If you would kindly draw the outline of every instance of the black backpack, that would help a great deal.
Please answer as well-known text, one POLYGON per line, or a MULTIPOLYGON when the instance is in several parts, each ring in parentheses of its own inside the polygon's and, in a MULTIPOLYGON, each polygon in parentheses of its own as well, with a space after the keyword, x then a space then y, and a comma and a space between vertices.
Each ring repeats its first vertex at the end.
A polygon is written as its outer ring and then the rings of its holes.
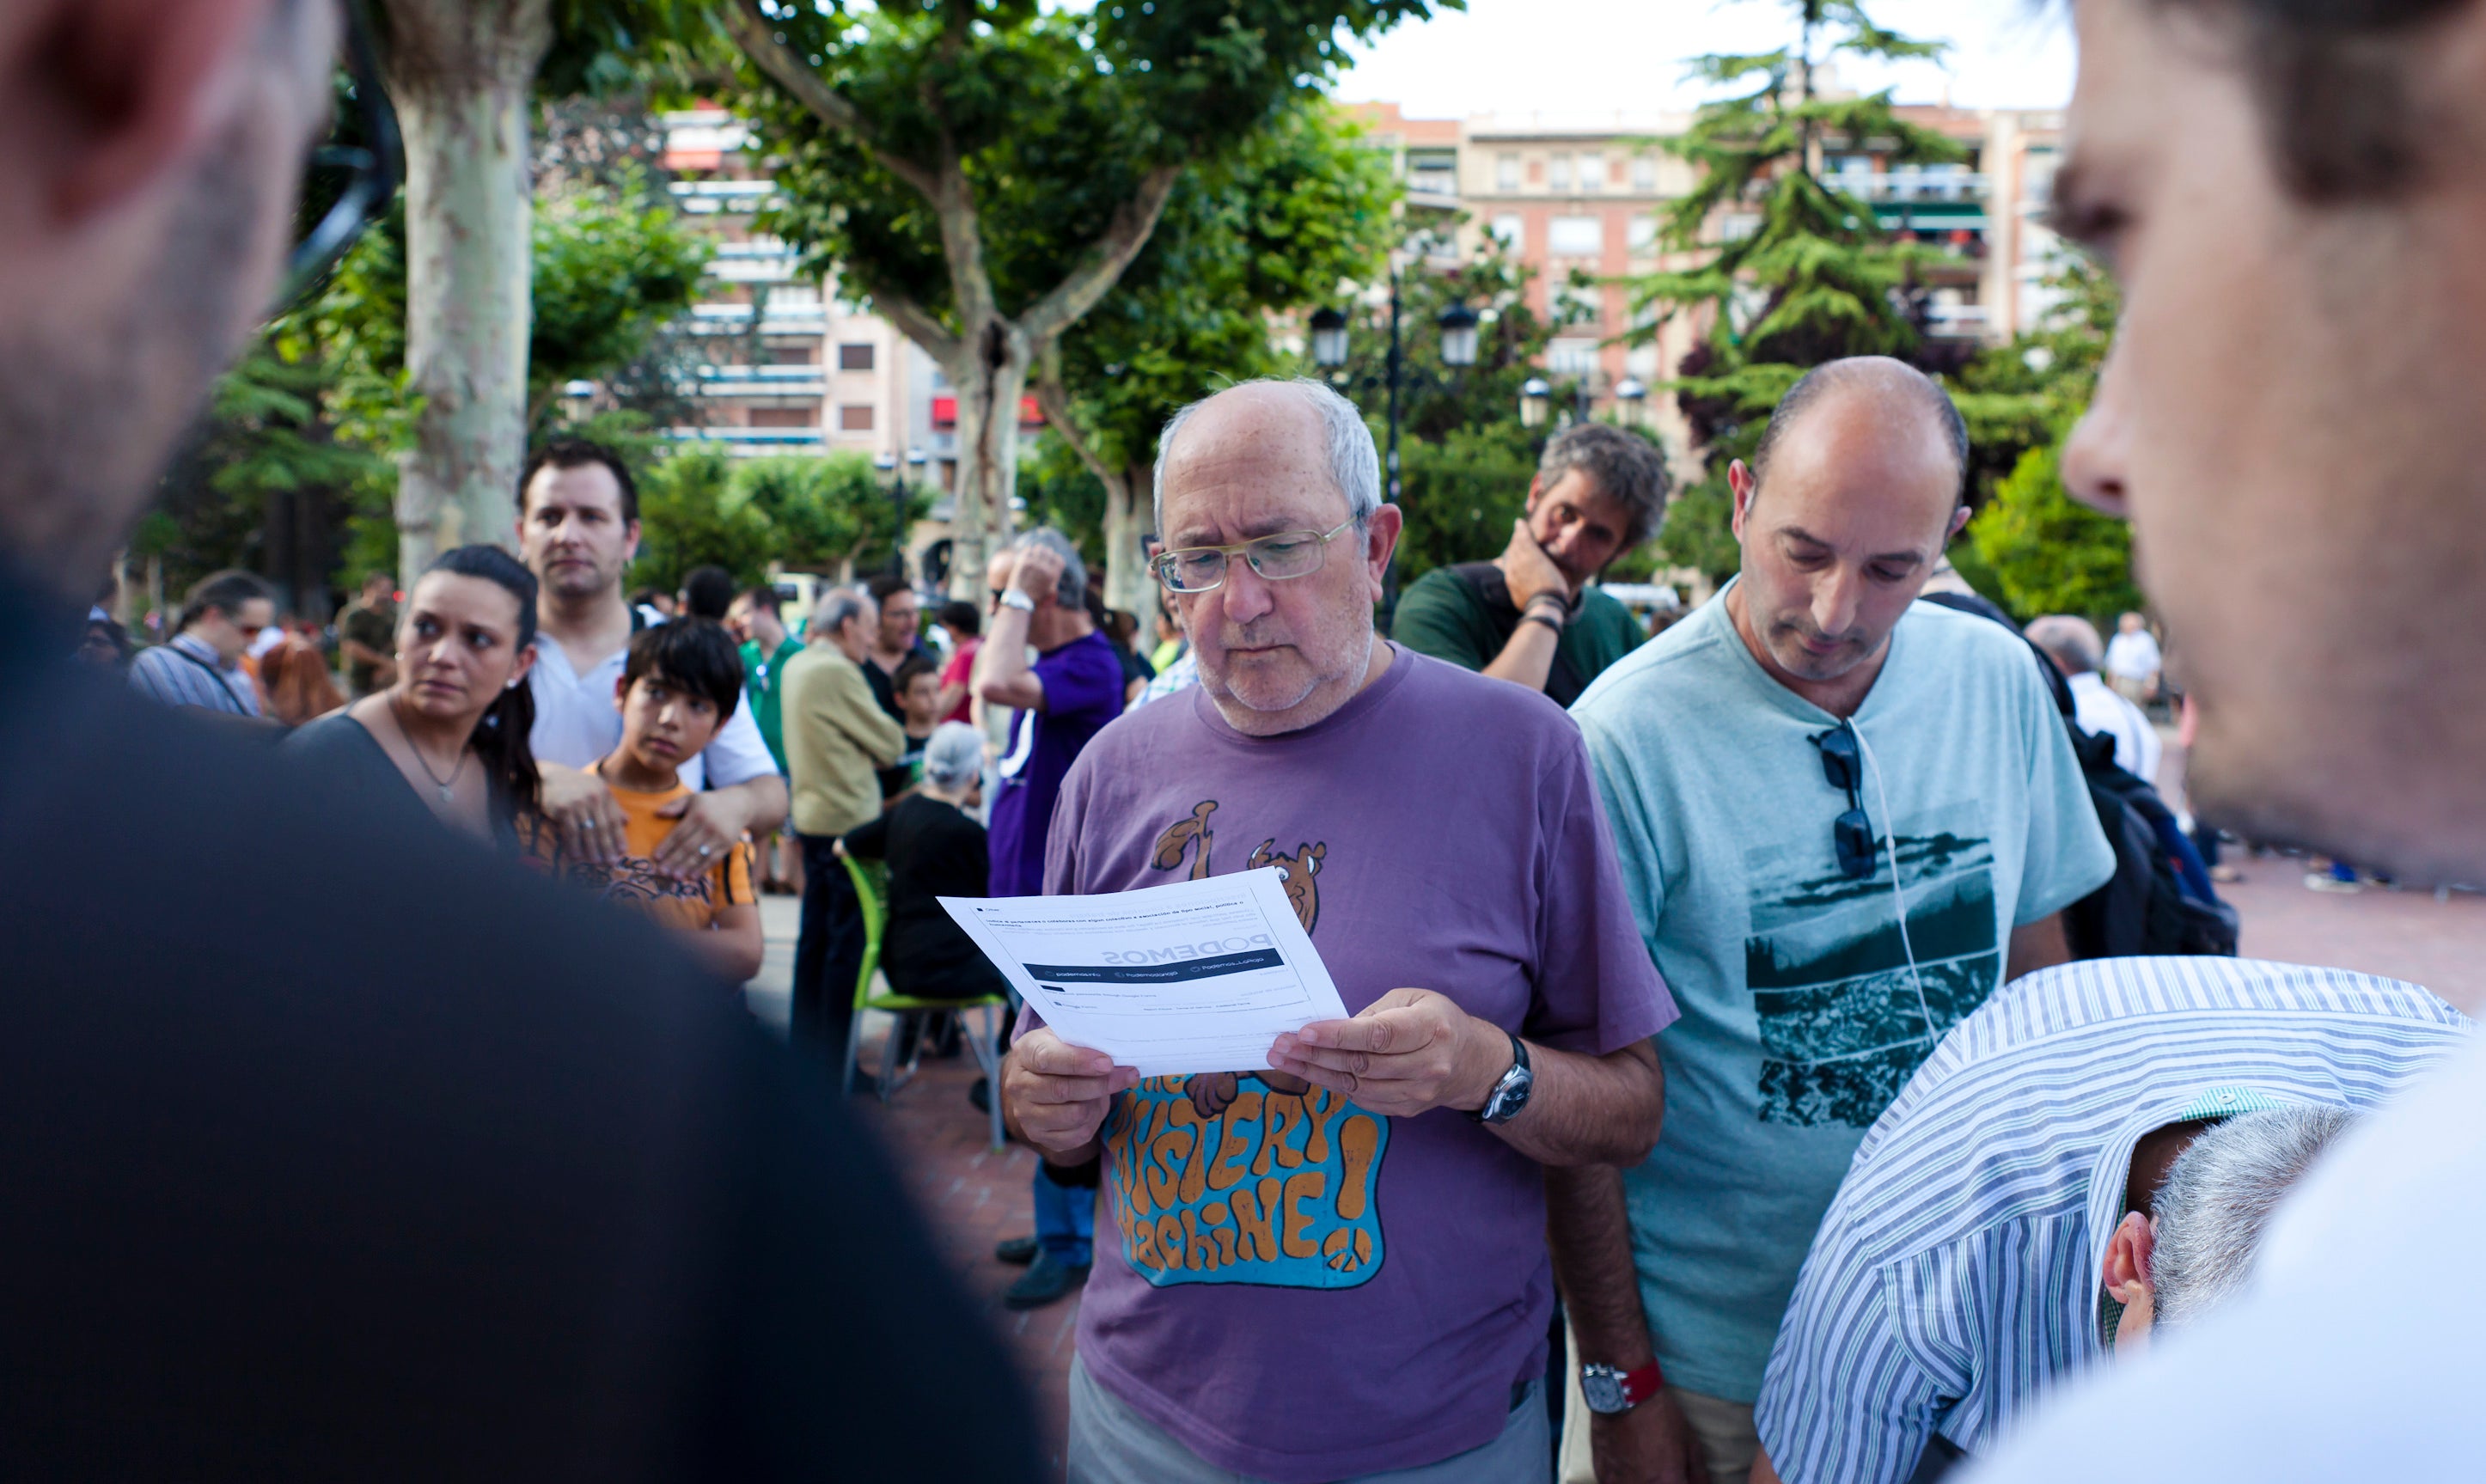
MULTIPOLYGON (((2210 894, 2206 899, 2187 890, 2172 854, 2183 836, 2174 815, 2151 783, 2114 764, 2113 737, 2086 733, 2074 722, 2075 708, 2069 686, 2050 659, 2031 643, 2029 649, 2049 686, 2085 776, 2099 823, 2115 856, 2115 872, 2103 886, 2064 910, 2066 933, 2075 959, 2179 954, 2236 955, 2240 928, 2234 909, 2210 894)), ((1982 598, 1963 594, 1925 593, 1921 600, 1991 619, 2019 634, 2005 614, 1982 598)))

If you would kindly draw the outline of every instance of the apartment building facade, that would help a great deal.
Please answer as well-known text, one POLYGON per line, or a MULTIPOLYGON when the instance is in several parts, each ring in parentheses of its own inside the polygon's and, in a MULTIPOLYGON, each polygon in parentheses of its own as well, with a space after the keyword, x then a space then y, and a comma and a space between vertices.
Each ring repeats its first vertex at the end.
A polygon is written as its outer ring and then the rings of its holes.
POLYGON ((707 280, 690 316, 701 354, 694 397, 697 420, 670 430, 676 438, 719 443, 736 454, 843 450, 866 453, 915 480, 950 487, 954 467, 954 403, 936 365, 886 320, 840 298, 834 280, 802 273, 791 246, 753 227, 775 187, 745 125, 722 109, 667 113, 665 160, 677 205, 716 242, 707 280))
MULTIPOLYGON (((1662 323, 1651 344, 1628 347, 1617 343, 1637 322, 1622 279, 1696 261, 1696 254, 1668 259, 1657 244, 1662 214, 1695 186, 1693 169, 1658 145, 1692 123, 1689 113, 1611 113, 1595 117, 1478 115, 1462 120, 1409 119, 1393 103, 1355 105, 1372 145, 1391 152, 1411 212, 1457 213, 1459 249, 1469 253, 1492 236, 1535 273, 1527 293, 1536 313, 1570 320, 1548 346, 1544 371, 1561 392, 1585 398, 1591 416, 1647 420, 1680 454, 1689 437, 1669 398, 1649 391, 1675 372, 1702 330, 1688 316, 1662 323)), ((1971 110, 1936 104, 1900 106, 1899 116, 1962 145, 1966 158, 1941 166, 1894 165, 1871 147, 1829 151, 1822 168, 1839 187, 1868 203, 1885 228, 1953 250, 1957 261, 1930 276, 1924 307, 1926 334, 1939 342, 1999 343, 2040 319, 2051 298, 2043 283, 2058 248, 2042 216, 2060 142, 2060 116, 2053 111, 1971 110)), ((1757 216, 1728 207, 1712 216, 1703 240, 1722 242, 1757 229, 1757 216)))

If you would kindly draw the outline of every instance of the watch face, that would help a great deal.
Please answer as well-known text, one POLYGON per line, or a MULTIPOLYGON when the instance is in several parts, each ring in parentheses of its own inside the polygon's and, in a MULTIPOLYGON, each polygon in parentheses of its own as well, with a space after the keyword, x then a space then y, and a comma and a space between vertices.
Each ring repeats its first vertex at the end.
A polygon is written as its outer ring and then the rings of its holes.
POLYGON ((1626 1406, 1619 1379, 1609 1366, 1590 1365, 1583 1368, 1581 1383, 1585 1402, 1591 1411, 1603 1415, 1611 1415, 1626 1411, 1626 1406))

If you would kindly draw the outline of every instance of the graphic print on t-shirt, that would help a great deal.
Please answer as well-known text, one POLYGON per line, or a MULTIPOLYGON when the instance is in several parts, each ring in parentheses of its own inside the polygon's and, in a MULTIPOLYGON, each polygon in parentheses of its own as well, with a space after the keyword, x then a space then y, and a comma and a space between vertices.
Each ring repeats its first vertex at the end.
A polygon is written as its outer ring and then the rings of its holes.
POLYGON ((1745 944, 1747 986, 1753 994, 1762 1053, 1758 1086, 1760 1121, 1780 1124, 1869 1126, 1951 1026, 1977 1008, 1995 988, 2001 972, 1990 841, 1966 832, 1980 828, 1977 806, 1963 800, 1901 821, 1893 841, 1908 906, 1904 943, 1886 856, 1871 878, 1846 878, 1832 863, 1827 811, 1818 843, 1796 851, 1759 847, 1746 854, 1752 924, 1745 944))
MULTIPOLYGON (((1115 1104, 1103 1129, 1116 1191, 1115 1213, 1129 1266, 1154 1286, 1202 1282, 1337 1289, 1361 1285, 1379 1269, 1385 1250, 1374 1195, 1390 1120, 1290 1074, 1263 1069, 1146 1079, 1115 1104)), ((1149 859, 1153 870, 1185 872, 1190 881, 1209 876, 1216 800, 1202 800, 1157 835, 1149 859)), ((1326 841, 1299 842, 1292 854, 1277 852, 1274 836, 1253 850, 1246 868, 1279 867, 1295 914, 1309 935, 1320 916, 1317 878, 1328 850, 1326 841)))
POLYGON ((1373 1195, 1390 1122, 1331 1092, 1272 1071, 1149 1078, 1116 1103, 1105 1127, 1125 1259, 1150 1284, 1242 1283, 1309 1288, 1346 1288, 1367 1281, 1380 1265, 1385 1246, 1373 1195), (1291 1084, 1302 1091, 1281 1091, 1276 1083, 1291 1084))

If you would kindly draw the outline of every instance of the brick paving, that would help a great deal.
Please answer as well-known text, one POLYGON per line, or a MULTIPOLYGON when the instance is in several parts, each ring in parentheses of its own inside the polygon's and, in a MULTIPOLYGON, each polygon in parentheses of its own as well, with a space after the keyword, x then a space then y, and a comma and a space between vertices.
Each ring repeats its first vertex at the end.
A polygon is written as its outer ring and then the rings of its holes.
MULTIPOLYGON (((978 1068, 964 1056, 956 1061, 925 1063, 922 1074, 886 1106, 869 1098, 856 1104, 884 1139, 936 1235, 949 1268, 1010 1348, 1033 1388, 1053 1467, 1058 1470, 1078 1303, 1075 1297, 1029 1314, 1002 1309, 999 1295, 1020 1272, 991 1259, 994 1242, 1031 1230, 1027 1190, 1034 1164, 1032 1153, 1014 1142, 998 1155, 986 1148, 986 1119, 965 1100, 978 1068)), ((2306 861, 2279 856, 2253 858, 2232 849, 2228 859, 2248 879, 2220 889, 2240 911, 2242 952, 2254 957, 2335 966, 2394 976, 2423 985, 2473 1014, 2486 1006, 2486 894, 2368 888, 2356 895, 2332 895, 2305 888, 2306 861)), ((754 1011, 771 1025, 784 1026, 798 912, 790 898, 764 898, 768 960, 750 990, 754 1011)), ((2170 737, 2161 782, 2170 800, 2180 799, 2181 757, 2170 737)), ((867 1028, 867 1064, 873 1064, 886 1026, 867 1028)))
MULTIPOLYGON (((1079 1304, 1076 1295, 1041 1309, 1016 1313, 1001 1307, 1001 1294, 1023 1270, 995 1262, 991 1253, 996 1241, 1032 1231, 1029 1192, 1036 1158, 1024 1145, 1012 1142, 997 1155, 988 1148, 988 1117, 966 1101, 968 1088, 980 1074, 972 1058, 962 1053, 954 1061, 925 1060, 921 1072, 886 1105, 876 1098, 855 1099, 855 1108, 880 1134, 940 1246, 947 1266, 1013 1354, 1032 1388, 1052 1469, 1062 1467, 1062 1434, 1066 1416, 1066 1385, 1079 1304)), ((792 950, 800 916, 792 899, 770 897, 762 900, 768 955, 748 995, 762 1021, 782 1029, 787 1016, 792 950)), ((873 1016, 867 1029, 863 1065, 875 1066, 888 1017, 873 1016)))

